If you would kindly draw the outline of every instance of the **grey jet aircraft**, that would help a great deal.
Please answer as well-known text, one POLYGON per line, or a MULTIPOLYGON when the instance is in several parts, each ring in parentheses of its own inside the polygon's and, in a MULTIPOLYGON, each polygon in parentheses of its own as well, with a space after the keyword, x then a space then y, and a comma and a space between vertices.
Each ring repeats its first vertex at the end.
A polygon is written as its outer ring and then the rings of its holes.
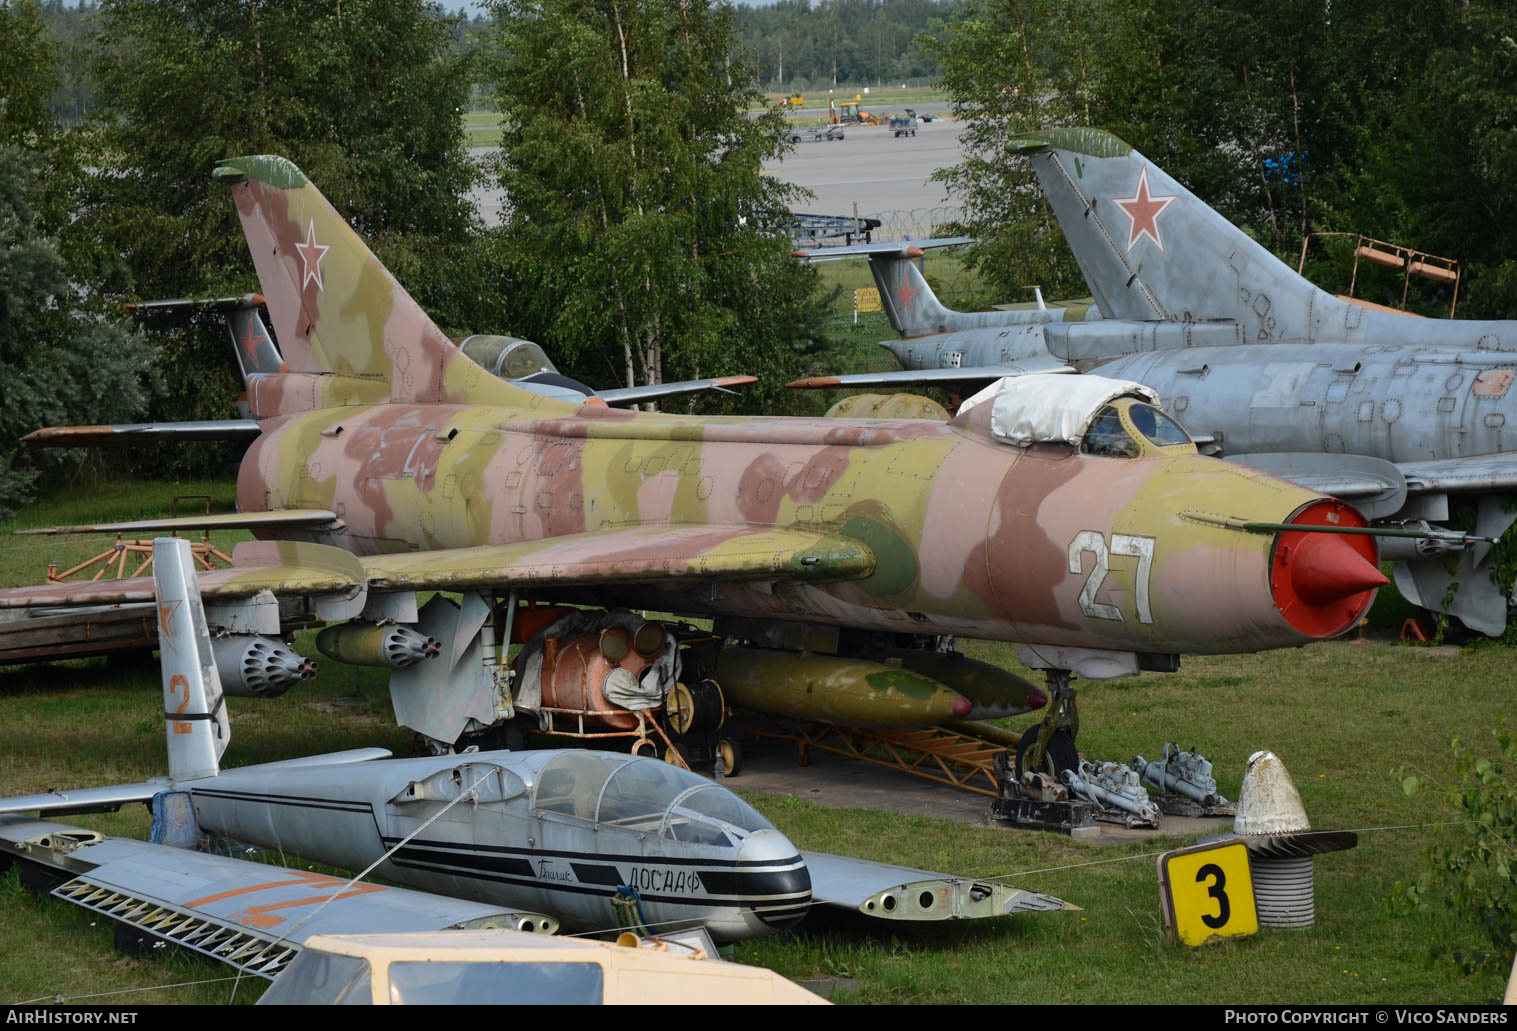
POLYGON ((887 315, 902 339, 884 342, 906 371, 815 377, 791 385, 813 387, 975 383, 1018 372, 1087 372, 1140 382, 1158 392, 1167 411, 1185 424, 1203 452, 1264 469, 1353 503, 1378 524, 1431 535, 1382 539, 1382 557, 1396 560, 1395 581, 1404 597, 1430 611, 1447 611, 1478 632, 1497 636, 1505 630, 1510 598, 1492 579, 1491 546, 1451 529, 1462 524, 1482 538, 1499 538, 1517 517, 1517 396, 1517 322, 1418 318, 1328 294, 1297 274, 1126 143, 1099 129, 1062 129, 1022 135, 1013 149, 1032 162, 1093 295, 1088 301, 969 313, 951 311, 939 302, 912 261, 930 247, 969 242, 959 238, 796 252, 809 259, 868 255, 887 315))

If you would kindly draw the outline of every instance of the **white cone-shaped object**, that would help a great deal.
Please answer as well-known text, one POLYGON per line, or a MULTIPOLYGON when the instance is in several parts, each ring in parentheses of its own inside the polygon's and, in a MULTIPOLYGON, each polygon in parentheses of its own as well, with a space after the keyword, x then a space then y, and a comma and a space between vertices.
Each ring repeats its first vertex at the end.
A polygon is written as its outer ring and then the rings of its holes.
POLYGON ((1301 798, 1283 762, 1269 750, 1255 752, 1247 761, 1233 830, 1240 835, 1271 835, 1307 831, 1310 827, 1301 798))

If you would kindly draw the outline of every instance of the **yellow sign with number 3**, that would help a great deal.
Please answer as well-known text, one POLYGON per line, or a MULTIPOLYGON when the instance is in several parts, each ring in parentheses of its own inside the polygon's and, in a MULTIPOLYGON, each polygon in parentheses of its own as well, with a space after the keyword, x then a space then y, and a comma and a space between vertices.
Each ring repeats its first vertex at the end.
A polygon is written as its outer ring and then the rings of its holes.
POLYGON ((1258 919, 1246 845, 1238 840, 1204 844, 1164 854, 1158 860, 1161 900, 1167 926, 1185 945, 1198 946, 1218 939, 1248 935, 1258 932, 1258 919))

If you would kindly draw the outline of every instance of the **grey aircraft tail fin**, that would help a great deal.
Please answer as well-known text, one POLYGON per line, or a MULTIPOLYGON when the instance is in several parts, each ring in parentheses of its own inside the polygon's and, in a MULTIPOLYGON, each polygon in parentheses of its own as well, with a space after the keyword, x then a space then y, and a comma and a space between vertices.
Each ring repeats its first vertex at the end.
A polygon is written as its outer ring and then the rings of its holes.
POLYGON ((285 371, 283 357, 269 332, 260 311, 267 303, 263 295, 257 293, 206 299, 165 299, 126 304, 126 308, 140 319, 154 316, 183 317, 200 313, 214 312, 223 314, 244 383, 252 374, 271 374, 285 371))
POLYGON ((229 310, 226 316, 228 329, 244 380, 254 374, 273 374, 285 371, 284 361, 264 322, 258 307, 250 305, 229 310))
POLYGON ((175 780, 212 776, 219 772, 219 761, 229 742, 230 727, 189 542, 179 538, 157 538, 154 542, 154 580, 158 621, 169 776, 175 780))
POLYGON ((800 249, 792 252, 792 256, 811 262, 867 257, 880 297, 880 303, 894 329, 905 338, 968 327, 959 324, 967 315, 946 308, 938 300, 915 263, 927 250, 960 246, 972 243, 972 237, 945 237, 913 241, 870 243, 800 249))
MULTIPOLYGON (((1104 317, 1140 321, 1229 321, 1243 324, 1246 342, 1269 341, 1283 336, 1285 312, 1310 313, 1315 302, 1332 300, 1122 140, 1100 129, 1050 129, 1018 136, 1011 150, 1028 157, 1104 317)), ((1305 335, 1297 325, 1294 335, 1305 335)))
POLYGON ((959 314, 943 306, 932 290, 914 259, 921 256, 922 250, 915 248, 906 248, 901 250, 871 253, 869 257, 870 268, 879 293, 881 305, 895 331, 903 337, 912 337, 948 331, 954 327, 959 314))

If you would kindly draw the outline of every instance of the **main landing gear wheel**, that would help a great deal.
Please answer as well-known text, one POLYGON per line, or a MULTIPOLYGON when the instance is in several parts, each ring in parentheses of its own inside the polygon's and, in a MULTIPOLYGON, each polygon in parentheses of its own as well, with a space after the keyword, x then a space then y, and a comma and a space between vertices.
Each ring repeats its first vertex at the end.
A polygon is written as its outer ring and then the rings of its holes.
MULTIPOLYGON (((1078 755, 1073 736, 1067 729, 1060 729, 1053 732, 1049 739, 1042 762, 1031 771, 1049 773, 1062 784, 1062 773, 1066 770, 1076 769, 1078 765, 1078 755)), ((1016 772, 1018 779, 1030 769, 1027 764, 1027 756, 1038 736, 1039 724, 1023 732, 1017 748, 1016 759, 1016 772)))

